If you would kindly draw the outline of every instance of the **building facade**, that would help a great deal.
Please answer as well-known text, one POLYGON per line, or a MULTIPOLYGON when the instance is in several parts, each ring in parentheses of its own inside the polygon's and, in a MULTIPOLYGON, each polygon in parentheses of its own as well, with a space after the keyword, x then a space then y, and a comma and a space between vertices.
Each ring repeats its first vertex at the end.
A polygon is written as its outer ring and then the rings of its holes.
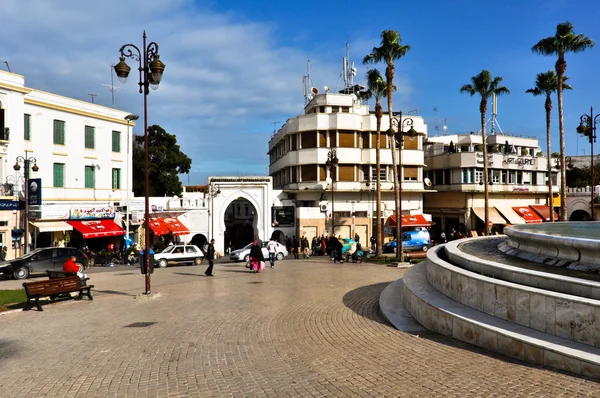
MULTIPOLYGON (((83 219, 90 225, 91 221, 105 219, 112 220, 115 216, 115 206, 123 206, 129 197, 133 197, 131 175, 131 154, 132 126, 125 120, 126 112, 26 87, 24 77, 13 73, 0 71, 0 178, 3 190, 0 200, 7 207, 9 203, 22 202, 17 208, 0 211, 0 244, 8 246, 11 257, 23 254, 24 234, 28 229, 30 248, 65 242, 72 238, 71 233, 83 219), (40 182, 41 201, 36 203, 30 201, 28 226, 22 212, 26 175, 30 181, 40 182), (15 163, 20 163, 19 171, 14 167, 15 163)), ((123 236, 122 229, 118 234, 105 236, 123 236)), ((107 228, 99 224, 98 229, 107 228)))

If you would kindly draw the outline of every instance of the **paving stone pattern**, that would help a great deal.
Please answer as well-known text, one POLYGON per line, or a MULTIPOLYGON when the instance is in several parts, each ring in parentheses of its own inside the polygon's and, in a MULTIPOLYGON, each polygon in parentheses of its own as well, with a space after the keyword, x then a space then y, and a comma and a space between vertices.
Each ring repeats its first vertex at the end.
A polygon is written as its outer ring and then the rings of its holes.
MULTIPOLYGON (((285 260, 259 274, 250 274, 240 265, 218 262, 213 278, 203 276, 204 266, 173 267, 156 270, 152 277, 153 291, 161 294, 153 299, 135 299, 143 288, 143 277, 127 269, 89 274, 97 288, 94 301, 71 301, 47 305, 44 312, 14 312, 0 316, 0 397, 385 397, 519 397, 600 396, 600 384, 589 380, 534 367, 428 332, 417 335, 398 331, 385 322, 378 308, 378 297, 386 285, 401 276, 404 270, 376 265, 358 264, 332 264, 324 259, 285 260)), ((15 282, 1 281, 1 289, 15 282)))

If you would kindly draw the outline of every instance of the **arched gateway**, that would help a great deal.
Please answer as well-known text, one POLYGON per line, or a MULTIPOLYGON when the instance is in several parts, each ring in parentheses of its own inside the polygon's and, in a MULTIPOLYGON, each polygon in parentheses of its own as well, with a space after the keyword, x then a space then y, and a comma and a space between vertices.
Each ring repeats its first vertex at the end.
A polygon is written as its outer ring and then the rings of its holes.
POLYGON ((208 183, 211 194, 209 206, 210 212, 209 239, 214 238, 216 251, 224 253, 228 242, 231 241, 234 249, 236 244, 240 246, 241 242, 234 242, 233 234, 231 230, 233 225, 242 225, 246 228, 252 228, 254 235, 258 234, 261 240, 269 240, 273 230, 270 218, 270 209, 273 203, 274 197, 271 177, 209 177, 208 183))

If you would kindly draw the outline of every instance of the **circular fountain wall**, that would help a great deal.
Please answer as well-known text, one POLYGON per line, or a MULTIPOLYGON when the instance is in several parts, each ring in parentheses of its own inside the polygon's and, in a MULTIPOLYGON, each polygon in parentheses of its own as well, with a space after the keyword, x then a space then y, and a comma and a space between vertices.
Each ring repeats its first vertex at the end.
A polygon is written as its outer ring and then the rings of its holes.
POLYGON ((506 227, 503 232, 509 237, 508 246, 528 254, 528 256, 522 256, 534 261, 576 269, 591 271, 600 271, 600 222, 557 222, 551 223, 516 225, 506 227))

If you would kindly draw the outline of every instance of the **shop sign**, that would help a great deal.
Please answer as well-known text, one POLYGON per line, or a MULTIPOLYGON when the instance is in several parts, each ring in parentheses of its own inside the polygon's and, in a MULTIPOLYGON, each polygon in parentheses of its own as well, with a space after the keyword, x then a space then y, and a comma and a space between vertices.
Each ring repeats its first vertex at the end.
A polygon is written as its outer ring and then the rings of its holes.
POLYGON ((111 219, 115 217, 114 207, 106 206, 108 207, 100 207, 84 208, 72 207, 70 217, 72 219, 105 219, 109 218, 111 219))
POLYGON ((0 200, 0 210, 18 210, 22 208, 24 206, 20 206, 20 201, 19 201, 4 199, 0 200))
POLYGON ((527 192, 529 191, 529 187, 514 187, 513 190, 513 192, 527 192))
POLYGON ((28 179, 28 204, 30 206, 40 206, 42 203, 42 185, 41 178, 37 178, 35 179, 28 179))
POLYGON ((510 165, 512 164, 520 166, 535 166, 537 161, 537 158, 533 157, 529 157, 527 158, 523 157, 509 156, 505 156, 503 160, 503 164, 506 165, 510 165))

